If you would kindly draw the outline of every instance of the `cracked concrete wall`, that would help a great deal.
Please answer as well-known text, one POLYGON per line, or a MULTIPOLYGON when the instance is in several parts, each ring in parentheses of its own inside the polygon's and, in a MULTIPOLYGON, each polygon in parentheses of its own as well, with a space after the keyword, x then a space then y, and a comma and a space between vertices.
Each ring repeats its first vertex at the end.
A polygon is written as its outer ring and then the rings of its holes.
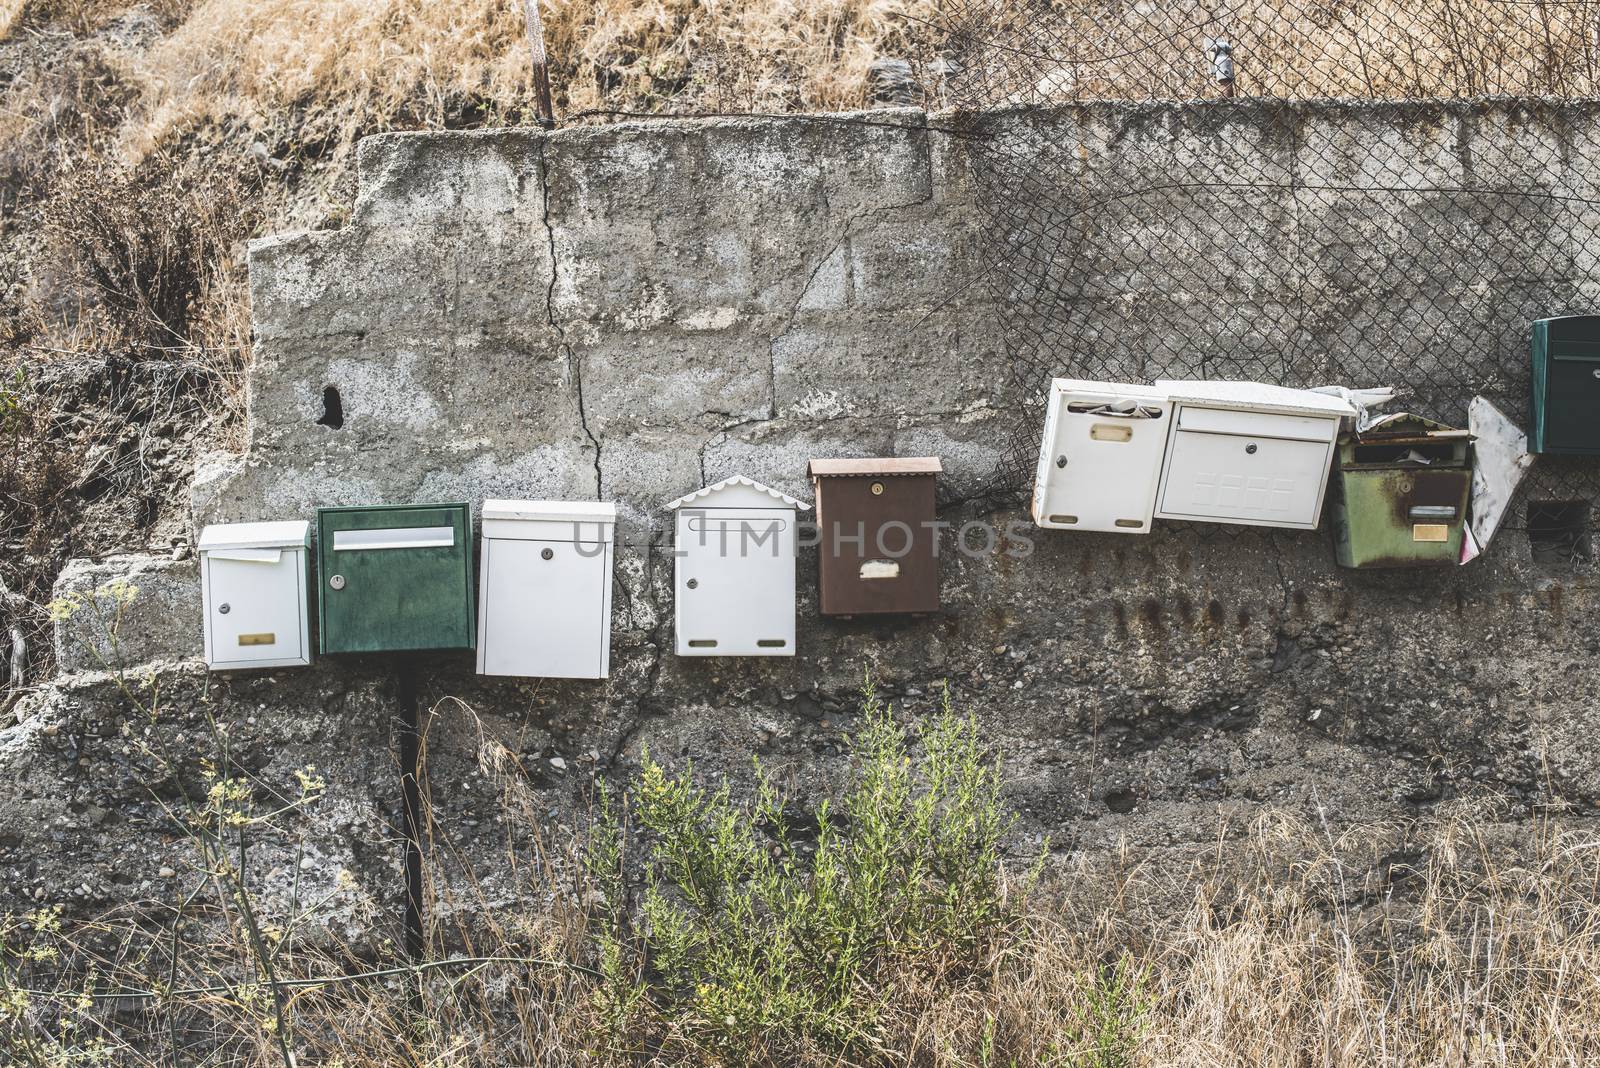
MULTIPOLYGON (((949 117, 890 111, 869 117, 651 123, 586 130, 383 136, 363 142, 361 198, 346 229, 265 239, 250 250, 257 337, 247 456, 204 466, 193 491, 197 521, 309 517, 318 505, 519 496, 615 499, 621 510, 611 678, 601 683, 476 678, 469 653, 430 658, 425 686, 434 710, 428 744, 441 884, 504 902, 531 893, 505 865, 505 843, 567 842, 580 826, 594 775, 628 775, 642 749, 748 786, 752 751, 810 803, 837 779, 863 671, 913 715, 932 706, 945 680, 1003 759, 1024 853, 1048 832, 1057 850, 1097 853, 1121 839, 1180 864, 1269 806, 1322 809, 1335 827, 1422 814, 1469 790, 1503 791, 1517 820, 1557 795, 1600 808, 1600 618, 1592 569, 1539 565, 1516 529, 1471 568, 1377 574, 1339 571, 1326 532, 1219 531, 1167 522, 1147 537, 1034 532, 1033 556, 943 554, 944 611, 931 619, 823 620, 817 616, 815 558, 801 557, 798 656, 782 660, 681 659, 671 655, 672 574, 659 505, 710 480, 741 472, 808 499, 804 464, 813 455, 940 454, 948 467, 946 518, 1024 519, 965 498, 994 467, 1011 414, 1001 391, 1005 364, 985 286, 972 175, 949 117), (321 425, 326 387, 340 390, 343 427, 321 425), (529 800, 519 816, 502 805, 508 775, 529 800)), ((67 879, 84 908, 168 890, 160 871, 184 871, 182 844, 162 837, 159 798, 185 787, 153 773, 128 740, 155 730, 193 748, 211 713, 230 723, 234 757, 268 783, 309 762, 327 771, 330 800, 308 816, 318 887, 344 868, 355 876, 338 900, 351 917, 398 900, 397 803, 382 660, 322 660, 308 670, 210 677, 198 666, 199 616, 190 642, 157 667, 169 713, 143 725, 107 676, 78 674, 25 701, 0 746, 0 901, 47 899, 67 879)), ((1249 132, 1278 122, 1245 106, 1186 125, 1179 111, 1102 105, 1060 112, 969 117, 1000 136, 1037 137, 1040 123, 1081 126, 1087 177, 1125 183, 1127 158, 1097 155, 1114 142, 1166 173, 1194 165, 1215 178, 1214 146, 1241 143, 1292 153, 1249 132)), ((1439 167, 1438 142, 1404 105, 1357 109, 1302 107, 1305 123, 1324 140, 1385 137, 1398 169, 1439 167)), ((1428 258, 1382 219, 1359 232, 1420 269, 1428 258)), ((1498 120, 1492 107, 1464 136, 1577 137, 1498 120)), ((1220 272, 1196 264, 1190 298, 1229 309, 1220 272)), ((1359 226, 1344 214, 1326 224, 1348 245, 1359 226)), ((1114 342, 1148 354, 1159 337, 1114 342)), ((1129 238, 1148 245, 1157 220, 1129 238)))

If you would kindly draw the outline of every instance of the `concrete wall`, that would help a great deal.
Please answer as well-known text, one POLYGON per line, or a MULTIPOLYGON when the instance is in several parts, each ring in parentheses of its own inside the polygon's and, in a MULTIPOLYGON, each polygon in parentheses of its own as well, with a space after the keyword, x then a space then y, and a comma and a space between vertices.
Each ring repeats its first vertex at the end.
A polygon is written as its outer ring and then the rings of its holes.
MULTIPOLYGON (((1507 158, 1478 140, 1528 136, 1587 146, 1600 131, 1600 109, 1563 111, 1560 129, 1535 129, 1497 105, 1458 109, 1257 107, 1195 113, 1104 105, 1054 113, 957 117, 893 111, 858 117, 659 123, 570 131, 381 136, 362 143, 362 193, 346 229, 265 239, 250 248, 257 340, 247 456, 206 464, 194 486, 196 521, 309 517, 316 505, 521 496, 607 497, 622 508, 611 679, 604 683, 480 681, 467 654, 430 661, 427 691, 439 703, 428 743, 436 821, 494 894, 517 895, 500 868, 503 842, 572 829, 595 773, 626 773, 641 749, 745 782, 752 751, 812 800, 834 779, 864 671, 911 710, 928 709, 945 680, 1005 761, 1008 789, 1023 815, 1019 849, 1048 832, 1059 849, 1099 851, 1122 837, 1176 857, 1210 848, 1220 818, 1240 823, 1268 805, 1324 806, 1336 825, 1423 812, 1464 790, 1499 789, 1520 813, 1555 792, 1600 805, 1600 679, 1591 669, 1600 634, 1593 572, 1535 564, 1516 529, 1471 568, 1385 574, 1339 572, 1325 532, 1231 532, 1168 522, 1150 536, 1036 534, 1031 558, 944 553, 944 612, 932 619, 822 622, 815 613, 815 560, 801 559, 800 655, 791 660, 684 660, 671 655, 671 569, 659 506, 705 482, 741 472, 809 500, 804 467, 812 455, 938 454, 946 460, 946 518, 1021 519, 975 500, 1019 418, 1001 389, 1007 371, 991 305, 967 134, 1082 145, 1075 159, 1048 164, 1112 194, 1141 172, 1217 178, 1218 154, 1262 153, 1300 177, 1354 158, 1303 146, 1382 140, 1394 172, 1461 171, 1471 159, 1507 158), (541 826, 501 822, 499 775, 507 768, 540 800, 541 826), (343 427, 321 425, 326 388, 339 391, 343 427)), ((149 837, 156 814, 119 730, 129 715, 110 679, 85 673, 30 699, 0 745, 0 884, 29 899, 70 856, 91 904, 154 885, 177 847, 149 837)), ((208 679, 194 664, 158 667, 170 711, 157 729, 194 733, 207 709, 232 723, 235 756, 268 781, 310 762, 327 771, 331 800, 316 814, 314 884, 346 868, 358 876, 351 896, 392 903, 394 786, 382 663, 325 660, 306 671, 208 679)), ((1291 182, 1281 196, 1305 234, 1343 235, 1308 252, 1327 281, 1295 297, 1336 322, 1339 246, 1381 249, 1422 271, 1451 250, 1421 254, 1400 227, 1317 204, 1291 182)), ((1126 226, 1128 266, 1168 253, 1158 234, 1206 229, 1204 213, 1126 226)), ((1161 373, 1156 335, 1109 338, 1100 357, 1140 379, 1161 373)), ((1198 263, 1181 299, 1209 302, 1228 324, 1239 277, 1198 263)), ((1500 237, 1551 245, 1562 258, 1588 255, 1555 229, 1500 237)), ((199 618, 191 635, 144 656, 193 660, 199 650, 199 618)), ((1178 299, 1128 272, 1120 300, 1178 299)), ((1282 378, 1307 385, 1329 369, 1294 365, 1282 378)), ((1326 186, 1363 179, 1323 171, 1326 186)), ((1087 355, 1062 352, 1062 373, 1087 355)))

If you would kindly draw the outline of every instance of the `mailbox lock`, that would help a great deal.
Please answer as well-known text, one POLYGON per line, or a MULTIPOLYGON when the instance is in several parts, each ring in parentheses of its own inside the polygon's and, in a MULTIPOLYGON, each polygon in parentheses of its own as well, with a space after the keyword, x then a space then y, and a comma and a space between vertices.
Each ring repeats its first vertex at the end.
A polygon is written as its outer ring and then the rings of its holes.
POLYGON ((881 495, 884 491, 884 483, 875 481, 871 485, 870 490, 873 495, 881 495))
POLYGON ((554 558, 554 554, 553 549, 547 547, 542 550, 541 555, 542 559, 548 561, 554 558))
POLYGON ((686 583, 687 588, 692 589, 698 588, 698 580, 691 578, 686 583))
POLYGON ((1596 379, 1600 379, 1600 368, 1596 368, 1592 373, 1596 379))
POLYGON ((230 604, 224 603, 219 606, 218 610, 219 614, 225 615, 229 613, 231 609, 230 604))
POLYGON ((1058 456, 1055 462, 1058 469, 1063 468, 1067 465, 1067 458, 1064 454, 1058 456))
POLYGON ((346 583, 345 576, 336 574, 329 578, 329 585, 334 591, 344 590, 346 583))
POLYGON ((1247 454, 1255 454, 1258 450, 1257 444, 1251 443, 1246 446, 1245 450, 1247 454))

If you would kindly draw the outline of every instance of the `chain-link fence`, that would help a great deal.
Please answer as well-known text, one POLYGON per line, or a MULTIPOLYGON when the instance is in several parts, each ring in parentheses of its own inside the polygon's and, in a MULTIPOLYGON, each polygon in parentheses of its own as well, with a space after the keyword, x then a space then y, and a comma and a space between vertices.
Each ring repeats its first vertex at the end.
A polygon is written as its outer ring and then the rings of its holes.
MULTIPOLYGON (((971 148, 986 228, 987 266, 1013 371, 1013 398, 1035 417, 1017 424, 997 481, 1011 492, 1027 486, 1037 455, 1045 394, 1052 376, 1145 381, 1161 378, 1251 379, 1293 386, 1394 386, 1400 396, 1388 411, 1409 410, 1464 427, 1471 398, 1480 393, 1525 427, 1530 403, 1529 325, 1536 318, 1595 311, 1600 302, 1600 204, 1600 0, 1225 0, 1215 3, 946 0, 942 14, 949 52, 947 102, 963 108, 1022 108, 971 148), (1039 105, 1059 109, 1028 122, 1039 105)), ((1507 526, 1567 537, 1600 490, 1600 462, 1582 457, 1541 457, 1507 526), (1577 510, 1530 507, 1529 502, 1584 502, 1577 510)), ((1570 555, 1587 557, 1588 537, 1580 534, 1570 555)))

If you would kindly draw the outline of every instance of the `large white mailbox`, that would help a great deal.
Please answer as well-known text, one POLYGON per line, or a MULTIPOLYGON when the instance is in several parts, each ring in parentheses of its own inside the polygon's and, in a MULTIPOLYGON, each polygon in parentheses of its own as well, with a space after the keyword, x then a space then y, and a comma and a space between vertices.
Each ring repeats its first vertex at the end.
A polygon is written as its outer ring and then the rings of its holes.
POLYGON ((1316 392, 1251 382, 1162 380, 1153 385, 1170 398, 1173 409, 1156 513, 1161 518, 1308 529, 1317 526, 1342 419, 1355 414, 1349 401, 1316 392))
POLYGON ((612 503, 549 501, 489 500, 483 503, 478 632, 478 672, 485 675, 588 679, 606 679, 609 669, 610 625, 616 508, 612 503))
POLYGON ((793 656, 795 649, 797 513, 810 505, 749 479, 737 475, 670 502, 668 508, 675 511, 675 615, 676 653, 681 656, 793 656))
POLYGON ((1151 526, 1171 418, 1170 398, 1154 387, 1058 378, 1052 382, 1031 508, 1035 523, 1044 528, 1147 534, 1151 526))
POLYGON ((209 525, 202 530, 197 547, 201 570, 205 660, 209 668, 224 670, 302 666, 311 663, 308 621, 308 570, 309 524, 307 520, 209 525))

